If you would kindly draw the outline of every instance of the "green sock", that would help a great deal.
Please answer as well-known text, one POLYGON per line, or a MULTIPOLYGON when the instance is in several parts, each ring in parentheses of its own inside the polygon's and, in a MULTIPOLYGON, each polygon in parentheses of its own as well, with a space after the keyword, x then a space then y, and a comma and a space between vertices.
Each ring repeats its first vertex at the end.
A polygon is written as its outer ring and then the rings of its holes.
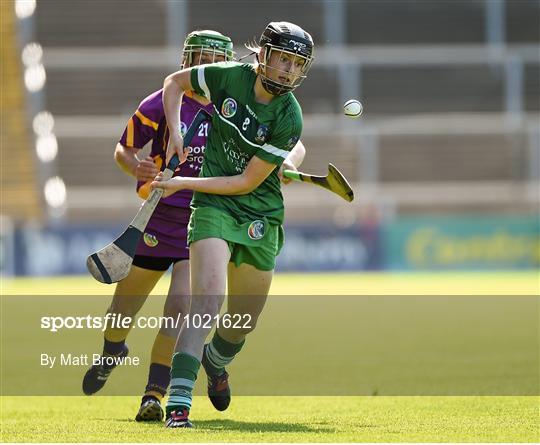
POLYGON ((172 360, 170 389, 170 393, 166 407, 166 413, 168 414, 173 411, 180 411, 184 409, 191 410, 192 394, 193 388, 196 380, 200 365, 199 360, 189 354, 181 353, 175 353, 172 360))
POLYGON ((242 348, 245 342, 245 339, 240 343, 231 343, 220 337, 216 331, 211 341, 206 348, 206 355, 208 366, 205 366, 210 375, 219 375, 223 373, 225 366, 231 362, 235 356, 242 348))

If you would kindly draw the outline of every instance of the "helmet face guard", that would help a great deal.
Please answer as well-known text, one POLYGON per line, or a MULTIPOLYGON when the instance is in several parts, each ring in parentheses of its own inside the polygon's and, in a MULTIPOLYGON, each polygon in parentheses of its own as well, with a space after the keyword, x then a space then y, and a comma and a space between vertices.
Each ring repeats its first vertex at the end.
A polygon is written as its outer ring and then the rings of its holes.
POLYGON ((185 68, 201 64, 202 53, 210 55, 210 59, 208 63, 213 63, 217 61, 215 56, 221 56, 226 61, 230 61, 234 59, 233 43, 229 37, 225 36, 218 32, 209 30, 195 31, 189 34, 184 42, 182 67, 185 68))
POLYGON ((313 57, 302 56, 297 52, 292 52, 287 50, 266 45, 263 61, 259 62, 261 69, 260 73, 261 77, 261 81, 266 91, 277 96, 285 94, 292 91, 298 87, 306 77, 313 61, 313 57), (274 60, 281 60, 286 55, 290 56, 291 62, 289 70, 282 70, 269 63, 271 58, 275 54, 274 60), (301 60, 302 65, 299 71, 294 71, 292 67, 301 60), (271 79, 271 72, 277 79, 271 79), (281 81, 279 77, 289 79, 281 81))
POLYGON ((314 59, 313 54, 313 41, 310 35, 298 26, 287 22, 272 22, 267 26, 260 39, 259 44, 264 50, 263 60, 259 60, 261 81, 263 86, 268 93, 277 96, 285 94, 292 91, 298 87, 306 77, 314 59), (275 66, 283 58, 288 58, 290 62, 290 68, 286 71, 280 69, 275 66), (300 64, 300 68, 293 69, 295 64, 300 64), (272 57, 274 62, 270 63, 272 57))

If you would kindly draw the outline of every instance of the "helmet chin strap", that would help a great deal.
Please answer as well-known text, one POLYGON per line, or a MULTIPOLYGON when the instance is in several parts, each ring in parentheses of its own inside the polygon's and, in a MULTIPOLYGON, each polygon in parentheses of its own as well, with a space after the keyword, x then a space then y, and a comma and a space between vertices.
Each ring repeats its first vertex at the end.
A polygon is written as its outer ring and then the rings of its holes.
POLYGON ((269 85, 267 79, 263 77, 261 77, 261 83, 263 87, 266 92, 275 96, 276 95, 277 95, 275 90, 269 85))
POLYGON ((261 75, 261 83, 263 87, 268 93, 273 95, 276 96, 280 96, 287 93, 288 92, 292 90, 288 89, 281 84, 273 81, 264 75, 261 75))

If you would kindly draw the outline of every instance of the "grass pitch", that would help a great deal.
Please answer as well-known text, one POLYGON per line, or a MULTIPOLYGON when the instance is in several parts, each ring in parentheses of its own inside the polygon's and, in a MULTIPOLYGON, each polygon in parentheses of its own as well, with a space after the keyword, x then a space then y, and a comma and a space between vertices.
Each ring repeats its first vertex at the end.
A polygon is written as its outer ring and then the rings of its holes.
POLYGON ((41 397, 6 397, 2 400, 3 440, 13 442, 444 442, 538 442, 539 401, 537 397, 286 397, 236 397, 228 411, 217 413, 204 397, 195 398, 193 416, 196 430, 168 430, 161 424, 139 424, 133 420, 139 401, 136 397, 41 397))
MULTIPOLYGON (((108 396, 88 397, 66 396, 4 396, 0 399, 2 435, 2 442, 540 442, 540 397, 494 396, 441 397, 377 396, 362 397, 340 396, 296 396, 292 397, 252 396, 234 397, 230 409, 223 413, 216 412, 205 397, 195 397, 192 418, 197 428, 192 431, 165 429, 162 424, 139 424, 133 420, 139 404, 139 397, 108 396)), ((491 295, 537 295, 539 291, 538 273, 463 274, 354 274, 278 275, 271 291, 275 294, 299 294, 416 295, 420 294, 491 295)), ((111 287, 100 285, 88 278, 20 279, 4 282, 2 294, 36 295, 67 294, 111 294, 111 287)), ((167 281, 163 279, 155 293, 165 292, 167 281)))
MULTIPOLYGON (((354 273, 322 273, 304 274, 288 273, 278 274, 274 277, 270 293, 274 295, 540 295, 540 277, 538 271, 497 271, 492 273, 460 272, 414 273, 380 273, 376 272, 354 273)), ((4 295, 111 295, 113 291, 112 286, 97 282, 89 276, 76 277, 28 278, 6 279, 0 281, 0 293, 4 295)), ((155 288, 153 294, 161 295, 166 294, 168 287, 168 280, 165 276, 155 288)))

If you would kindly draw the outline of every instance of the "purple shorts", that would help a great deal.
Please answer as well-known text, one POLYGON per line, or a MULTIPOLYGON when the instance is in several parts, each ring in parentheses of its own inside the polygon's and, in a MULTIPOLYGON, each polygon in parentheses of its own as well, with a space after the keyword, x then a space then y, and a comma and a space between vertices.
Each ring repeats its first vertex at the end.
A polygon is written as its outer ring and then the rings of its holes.
POLYGON ((181 260, 189 258, 189 253, 187 241, 187 228, 189 221, 191 212, 189 208, 183 208, 159 203, 154 212, 145 230, 142 238, 137 247, 136 255, 140 256, 161 257, 166 257, 181 260))

